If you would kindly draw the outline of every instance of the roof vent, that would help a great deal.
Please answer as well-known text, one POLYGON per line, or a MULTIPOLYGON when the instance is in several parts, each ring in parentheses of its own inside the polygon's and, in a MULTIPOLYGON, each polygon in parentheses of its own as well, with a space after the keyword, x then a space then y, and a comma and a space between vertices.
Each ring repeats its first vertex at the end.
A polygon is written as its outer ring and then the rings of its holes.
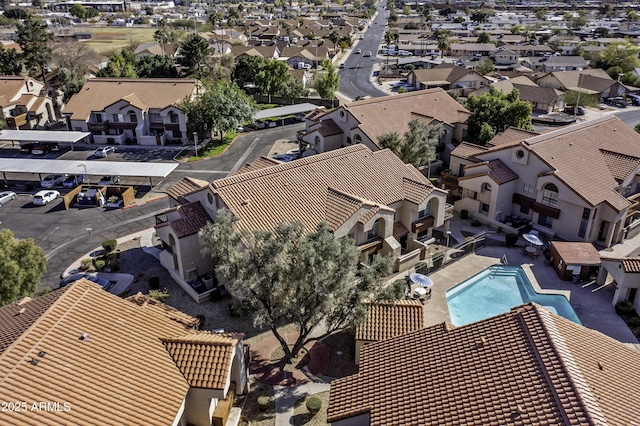
POLYGON ((480 338, 480 339, 477 343, 477 347, 483 347, 487 342, 486 336, 485 338, 484 336, 480 338))
POLYGON ((45 357, 46 353, 45 351, 39 351, 38 353, 38 357, 43 358, 45 357))
POLYGON ((29 362, 31 365, 36 366, 39 362, 40 361, 34 358, 31 358, 31 360, 29 362))
POLYGON ((22 307, 24 308, 22 308, 18 311, 16 315, 18 315, 22 314, 26 312, 26 308, 22 307))
POLYGON ((600 371, 601 369, 601 372, 604 368, 603 365, 599 362, 598 361, 597 365, 600 371))
POLYGON ((518 405, 516 409, 516 412, 519 414, 523 414, 525 413, 525 409, 520 405, 518 405))
POLYGON ((85 332, 80 335, 79 340, 84 341, 89 341, 91 338, 90 334, 85 332))
POLYGON ((245 199, 241 204, 241 205, 246 206, 250 204, 250 199, 245 199))

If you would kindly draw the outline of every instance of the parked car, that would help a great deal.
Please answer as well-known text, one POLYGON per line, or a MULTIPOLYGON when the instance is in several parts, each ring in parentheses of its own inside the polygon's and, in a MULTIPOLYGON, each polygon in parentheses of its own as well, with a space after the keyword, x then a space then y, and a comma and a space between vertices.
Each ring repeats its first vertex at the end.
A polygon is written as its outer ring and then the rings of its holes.
POLYGON ((340 63, 339 66, 340 69, 344 69, 345 68, 345 64, 344 63, 340 63))
POLYGON ((4 192, 0 192, 0 206, 1 206, 12 200, 16 199, 16 193, 12 191, 2 191, 4 192))
POLYGON ((85 176, 81 175, 70 175, 64 180, 63 185, 63 187, 66 188, 71 189, 76 187, 82 183, 85 176))
POLYGON ((632 94, 629 94, 628 97, 631 101, 632 105, 637 106, 639 106, 640 104, 640 96, 632 94))
POLYGON ((102 157, 102 158, 106 157, 110 154, 108 153, 114 152, 116 151, 115 147, 111 146, 103 146, 105 147, 100 147, 94 152, 94 156, 97 157, 102 157))
POLYGON ((266 128, 266 126, 265 122, 261 121, 257 121, 256 124, 256 125, 258 129, 262 129, 266 128))
POLYGON ((98 185, 105 186, 118 184, 120 181, 120 176, 104 176, 99 180, 98 185))
POLYGON ((277 125, 277 121, 275 120, 271 120, 267 121, 267 126, 270 128, 276 127, 277 125))
POLYGON ((67 175, 47 175, 41 182, 41 187, 46 188, 52 188, 59 185, 62 185, 64 181, 67 177, 67 175))
POLYGON ((607 98, 606 101, 607 104, 621 108, 626 108, 630 103, 628 100, 622 97, 613 97, 611 98, 607 98))
POLYGON ((32 203, 35 205, 41 205, 39 206, 45 205, 52 201, 56 200, 60 195, 59 191, 54 190, 43 190, 36 193, 33 197, 32 203))
POLYGON ((352 53, 357 54, 361 54, 362 52, 362 50, 358 48, 359 49, 357 49, 352 53))
POLYGON ((59 284, 61 288, 76 281, 82 278, 86 279, 100 285, 105 291, 111 286, 111 282, 103 278, 94 275, 86 274, 75 274, 62 279, 59 284))
POLYGON ((58 148, 57 144, 53 143, 50 143, 46 144, 38 144, 32 147, 31 152, 32 154, 37 155, 44 155, 58 148))
POLYGON ((372 56, 372 52, 370 51, 365 51, 363 55, 363 57, 370 57, 372 56))
POLYGON ((25 153, 31 153, 33 148, 37 145, 33 143, 28 143, 20 146, 20 152, 25 153))
POLYGON ((583 106, 578 106, 577 109, 573 106, 566 106, 563 111, 565 114, 574 115, 585 115, 586 113, 586 108, 582 107, 583 106))
POLYGON ((284 162, 289 162, 295 160, 297 157, 297 155, 289 154, 280 154, 273 157, 275 159, 284 162))

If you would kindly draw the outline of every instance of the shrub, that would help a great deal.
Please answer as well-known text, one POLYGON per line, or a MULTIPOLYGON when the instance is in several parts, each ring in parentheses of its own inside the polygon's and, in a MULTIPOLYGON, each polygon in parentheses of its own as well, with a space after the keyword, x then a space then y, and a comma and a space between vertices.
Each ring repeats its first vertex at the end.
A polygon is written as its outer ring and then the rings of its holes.
POLYGON ((260 410, 265 412, 268 408, 271 402, 271 398, 268 396, 264 396, 264 395, 258 397, 257 402, 260 410))
POLYGON ((627 325, 631 328, 635 328, 640 327, 640 317, 636 316, 629 316, 626 321, 627 325))
POLYGON ((86 258, 81 260, 79 269, 82 271, 86 271, 90 269, 91 268, 93 264, 93 260, 89 258, 86 258))
POLYGON ((322 402, 321 399, 311 396, 313 397, 309 397, 306 401, 306 407, 311 414, 315 414, 320 410, 322 406, 322 402))
POLYGON ((615 310, 618 315, 622 317, 632 316, 635 312, 632 303, 628 301, 623 301, 625 302, 620 302, 615 305, 615 310))
POLYGON ((169 299, 170 295, 167 289, 165 287, 164 290, 150 290, 148 294, 148 296, 163 303, 164 303, 169 299))
POLYGON ((96 269, 97 271, 101 271, 104 269, 105 265, 105 261, 103 260, 97 260, 95 263, 96 269))
POLYGON ((397 90, 398 95, 399 94, 406 93, 409 91, 407 89, 403 87, 399 87, 397 90))
POLYGON ((510 247, 514 247, 518 239, 518 235, 517 234, 513 234, 509 233, 511 234, 506 234, 505 238, 507 247, 512 248, 510 247))
POLYGON ((151 290, 158 290, 159 288, 159 277, 155 276, 148 278, 148 283, 150 287, 151 290))
POLYGON ((117 241, 113 239, 109 240, 104 240, 106 241, 102 242, 102 246, 104 249, 106 253, 112 252, 116 248, 117 244, 117 241))

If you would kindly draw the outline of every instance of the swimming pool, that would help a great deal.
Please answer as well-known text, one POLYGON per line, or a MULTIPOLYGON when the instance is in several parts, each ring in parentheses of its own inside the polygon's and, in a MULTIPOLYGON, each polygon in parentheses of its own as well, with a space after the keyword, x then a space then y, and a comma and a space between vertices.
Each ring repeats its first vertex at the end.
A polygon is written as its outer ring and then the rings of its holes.
POLYGON ((581 324, 579 319, 566 297, 562 295, 540 294, 535 292, 523 269, 518 266, 492 266, 447 291, 446 296, 451 322, 458 327, 507 312, 513 307, 527 303, 534 302, 561 316, 581 324))

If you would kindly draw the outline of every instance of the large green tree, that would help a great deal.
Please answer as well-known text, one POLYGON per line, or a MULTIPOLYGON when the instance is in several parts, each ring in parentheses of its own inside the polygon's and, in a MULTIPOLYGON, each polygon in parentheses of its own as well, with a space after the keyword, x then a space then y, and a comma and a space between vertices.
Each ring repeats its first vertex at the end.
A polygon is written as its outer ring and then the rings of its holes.
POLYGON ((221 142, 224 132, 233 130, 251 119, 256 111, 254 100, 249 97, 235 84, 222 81, 217 81, 206 86, 194 99, 185 99, 183 106, 189 126, 198 133, 201 140, 210 136, 214 130, 219 131, 221 142))
POLYGON ((101 77, 136 78, 137 76, 135 69, 137 62, 133 49, 129 48, 124 48, 113 54, 109 59, 106 66, 100 69, 97 75, 101 77))
POLYGON ((617 66, 621 68, 623 73, 626 73, 640 67, 640 60, 638 56, 640 53, 640 47, 635 45, 626 39, 622 41, 608 44, 604 50, 600 52, 600 60, 604 68, 606 69, 617 66))
POLYGON ((450 38, 448 34, 444 33, 438 35, 436 39, 438 48, 441 52, 441 57, 444 57, 445 51, 449 49, 450 43, 450 38))
POLYGON ((261 72, 265 65, 265 59, 260 56, 251 56, 247 55, 241 57, 238 61, 233 70, 232 79, 239 87, 244 88, 247 84, 252 84, 256 85, 257 79, 257 74, 261 72))
POLYGON ((316 77, 314 87, 320 96, 325 99, 331 99, 333 105, 334 93, 339 89, 340 78, 334 65, 333 65, 329 59, 322 61, 323 73, 316 73, 316 77))
POLYGON ((181 44, 181 54, 183 58, 182 62, 184 66, 188 68, 188 74, 197 78, 202 76, 203 72, 202 68, 205 63, 207 58, 210 54, 209 43, 204 38, 197 34, 190 34, 181 44))
POLYGON ((174 78, 178 76, 178 72, 172 59, 167 56, 161 55, 152 55, 148 56, 145 56, 136 61, 135 72, 139 78, 174 78))
POLYGON ((440 140, 443 130, 442 126, 438 125, 434 126, 423 123, 418 120, 413 120, 409 122, 409 129, 402 138, 397 132, 383 134, 378 137, 378 141, 381 147, 389 149, 397 155, 404 163, 411 164, 417 167, 429 164, 436 159, 436 147, 440 140))
POLYGON ((47 30, 47 25, 36 19, 30 17, 22 22, 16 25, 17 41, 22 51, 21 56, 27 69, 31 70, 37 68, 43 81, 45 81, 46 68, 52 56, 50 44, 53 39, 53 34, 47 30))
POLYGON ((216 265, 216 274, 235 295, 245 300, 252 306, 254 318, 257 325, 268 327, 280 343, 287 359, 294 358, 305 344, 326 337, 334 332, 351 326, 364 315, 363 300, 380 292, 381 278, 391 272, 390 263, 387 258, 379 257, 368 267, 358 268, 358 251, 352 238, 336 238, 327 224, 322 222, 312 233, 305 232, 302 222, 282 223, 273 231, 236 232, 232 215, 228 210, 219 210, 215 222, 208 224, 200 231, 199 235, 204 254, 211 256, 216 265), (294 325, 300 335, 291 347, 278 328, 288 324, 294 325))
POLYGON ((8 304, 21 298, 34 295, 39 284, 43 273, 46 271, 46 259, 44 250, 40 247, 36 245, 33 239, 17 240, 9 229, 2 229, 0 232, 0 306, 8 304))
POLYGON ((268 102, 271 102, 271 96, 275 94, 282 93, 289 77, 289 68, 286 62, 273 59, 269 59, 265 63, 261 70, 256 73, 256 84, 261 93, 268 95, 268 102))
POLYGON ((0 75, 20 75, 23 67, 20 55, 15 49, 4 49, 0 43, 0 75))
POLYGON ((87 9, 82 5, 78 3, 76 3, 71 6, 68 11, 70 15, 75 17, 81 20, 85 20, 87 17, 87 9))
POLYGON ((532 104, 528 102, 521 100, 517 88, 508 94, 499 91, 491 86, 488 92, 483 93, 479 96, 473 95, 469 96, 467 103, 467 108, 474 114, 469 118, 468 127, 469 135, 472 139, 481 144, 486 144, 495 134, 503 131, 511 126, 529 130, 533 130, 531 123, 532 104))

